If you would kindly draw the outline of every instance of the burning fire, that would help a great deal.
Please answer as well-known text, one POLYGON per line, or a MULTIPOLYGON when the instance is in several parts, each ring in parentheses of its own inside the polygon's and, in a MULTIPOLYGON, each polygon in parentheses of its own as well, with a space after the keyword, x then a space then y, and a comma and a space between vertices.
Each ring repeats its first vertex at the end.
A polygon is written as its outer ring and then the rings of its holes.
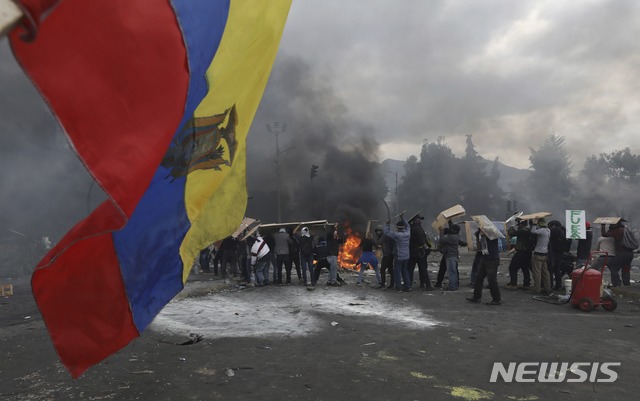
POLYGON ((354 270, 354 266, 362 252, 359 246, 361 242, 361 237, 358 233, 354 233, 350 227, 346 226, 345 229, 345 235, 344 242, 341 247, 338 257, 338 262, 340 267, 348 269, 354 270))

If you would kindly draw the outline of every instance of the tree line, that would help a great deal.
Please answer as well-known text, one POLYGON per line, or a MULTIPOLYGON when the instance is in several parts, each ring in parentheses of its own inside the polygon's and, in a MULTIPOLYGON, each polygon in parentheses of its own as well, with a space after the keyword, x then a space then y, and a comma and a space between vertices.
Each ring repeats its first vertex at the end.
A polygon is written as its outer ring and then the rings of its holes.
POLYGON ((468 215, 483 214, 492 219, 501 220, 510 213, 518 210, 528 212, 547 211, 562 220, 566 209, 586 210, 588 220, 600 216, 621 216, 632 222, 638 217, 638 202, 635 195, 640 189, 640 156, 633 154, 629 148, 587 157, 582 168, 576 175, 572 175, 572 161, 568 153, 563 136, 552 134, 537 148, 530 148, 530 167, 523 175, 523 179, 506 190, 499 186, 500 173, 498 157, 492 162, 484 159, 477 153, 471 134, 467 136, 465 154, 461 157, 455 156, 443 137, 438 138, 435 142, 424 141, 419 157, 411 156, 405 161, 405 175, 398 187, 398 196, 401 201, 401 209, 422 211, 425 216, 435 216, 441 211, 459 203, 465 207, 468 215))

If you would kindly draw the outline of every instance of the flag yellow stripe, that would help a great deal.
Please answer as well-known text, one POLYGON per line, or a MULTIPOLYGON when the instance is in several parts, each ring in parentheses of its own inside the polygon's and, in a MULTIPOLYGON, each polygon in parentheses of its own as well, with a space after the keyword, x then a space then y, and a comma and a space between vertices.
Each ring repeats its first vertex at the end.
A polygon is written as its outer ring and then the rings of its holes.
MULTIPOLYGON (((183 283, 187 279, 192 262, 201 250, 209 244, 232 234, 243 219, 247 201, 246 180, 246 137, 268 79, 277 51, 292 0, 272 0, 266 1, 244 0, 232 0, 226 27, 220 46, 207 73, 209 92, 195 111, 195 117, 208 117, 221 114, 235 105, 238 117, 235 131, 237 146, 235 157, 231 166, 222 165, 220 170, 198 170, 188 174, 185 192, 185 202, 191 226, 179 250, 184 264, 183 283)), ((223 140, 224 160, 230 160, 228 144, 223 140)))

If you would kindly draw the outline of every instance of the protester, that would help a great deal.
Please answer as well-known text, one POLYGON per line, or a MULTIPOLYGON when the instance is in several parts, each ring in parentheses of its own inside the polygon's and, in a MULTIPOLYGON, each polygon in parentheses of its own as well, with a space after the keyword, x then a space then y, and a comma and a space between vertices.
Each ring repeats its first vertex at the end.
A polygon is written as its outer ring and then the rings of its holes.
POLYGON ((440 241, 447 268, 448 286, 445 290, 448 291, 457 291, 459 283, 458 261, 459 259, 459 246, 467 246, 466 242, 462 241, 459 236, 460 226, 449 221, 450 234, 442 235, 440 241))
POLYGON ((210 267, 210 263, 211 249, 212 245, 211 245, 207 247, 203 249, 202 249, 199 255, 199 259, 200 267, 203 273, 209 273, 211 272, 210 267))
POLYGON ((540 217, 535 225, 532 221, 529 221, 531 228, 530 232, 534 235, 536 235, 536 245, 533 252, 532 261, 532 273, 534 285, 533 289, 536 293, 540 293, 544 295, 551 295, 551 288, 550 290, 551 283, 547 263, 549 238, 550 236, 550 231, 546 224, 546 220, 540 217))
POLYGON ((214 246, 213 255, 214 255, 213 262, 214 266, 213 267, 215 277, 219 275, 219 266, 221 263, 224 251, 218 246, 218 247, 214 246))
POLYGON ((378 225, 371 236, 371 240, 373 241, 373 246, 374 254, 378 261, 379 266, 382 268, 382 265, 381 265, 383 257, 383 249, 385 238, 382 225, 378 225))
POLYGON ((269 255, 270 251, 269 247, 260 235, 258 234, 251 248, 251 266, 255 273, 257 286, 263 286, 268 284, 267 278, 268 278, 265 274, 265 270, 267 265, 270 261, 269 255))
POLYGON ((272 234, 268 233, 264 238, 265 241, 269 247, 271 251, 269 255, 269 262, 266 268, 265 274, 267 275, 266 283, 268 286, 271 275, 270 277, 270 271, 272 268, 272 277, 271 282, 278 284, 276 267, 277 263, 275 251, 275 239, 272 234))
MULTIPOLYGON (((447 270, 446 257, 441 243, 439 241, 438 246, 438 250, 441 254, 439 265, 439 269, 437 275, 437 279, 436 283, 434 287, 438 288, 442 288, 442 283, 445 277, 447 270)), ((451 229, 448 227, 444 227, 442 233, 441 231, 440 237, 452 234, 451 233, 451 229)))
POLYGON ((424 217, 417 214, 410 222, 410 248, 409 271, 409 279, 413 284, 413 275, 416 265, 418 266, 418 270, 420 283, 420 288, 430 291, 433 291, 429 277, 428 272, 427 257, 431 251, 431 247, 429 243, 425 232, 421 225, 421 223, 424 217))
POLYGON ((614 238, 610 237, 604 237, 600 236, 596 242, 595 248, 598 253, 598 257, 595 259, 590 267, 601 271, 604 267, 608 267, 610 271, 612 285, 617 286, 621 285, 620 275, 620 271, 617 263, 615 263, 616 251, 614 238))
MULTIPOLYGON (((469 286, 474 288, 476 277, 477 279, 477 273, 482 262, 483 254, 481 249, 480 238, 481 230, 478 228, 474 234, 476 245, 475 249, 476 249, 470 275, 470 282, 469 286)), ((445 263, 445 269, 446 267, 446 261, 445 263)))
POLYGON ((329 262, 330 266, 329 278, 327 284, 335 286, 339 285, 339 281, 345 281, 343 280, 338 280, 338 258, 340 246, 343 243, 344 239, 339 236, 337 224, 327 229, 326 238, 329 255, 327 257, 327 261, 329 262))
POLYGON ((498 238, 491 240, 483 233, 479 233, 479 239, 481 252, 483 255, 476 278, 474 286, 474 292, 472 297, 466 299, 471 302, 479 302, 481 299, 485 276, 487 279, 492 300, 485 303, 488 305, 498 305, 502 304, 500 291, 497 280, 497 273, 500 260, 498 238))
POLYGON ((303 284, 301 268, 300 256, 300 252, 298 240, 294 234, 293 229, 289 229, 288 234, 291 241, 289 243, 289 253, 291 260, 292 266, 295 266, 299 285, 300 284, 303 284))
POLYGON ((605 224, 601 224, 601 235, 604 237, 610 237, 614 238, 616 256, 612 262, 609 262, 609 267, 612 273, 612 287, 620 286, 621 284, 626 286, 630 285, 630 266, 633 259, 633 249, 628 248, 624 245, 625 223, 628 222, 624 219, 622 219, 617 223, 609 226, 608 231, 605 224), (619 283, 616 276, 616 282, 614 282, 614 270, 618 271, 622 270, 622 279, 619 283))
POLYGON ((400 216, 401 220, 396 223, 397 233, 390 230, 390 221, 387 221, 384 230, 384 234, 394 239, 396 250, 396 257, 394 263, 394 278, 396 291, 402 291, 407 292, 412 290, 412 283, 410 282, 408 269, 409 255, 409 250, 410 234, 408 222, 404 218, 402 213, 400 216))
POLYGON ((241 279, 241 283, 246 284, 250 282, 251 270, 250 257, 250 247, 246 239, 244 240, 238 240, 238 246, 239 264, 241 279))
POLYGON ((516 238, 515 251, 514 255, 511 260, 508 268, 509 272, 510 280, 506 287, 509 289, 518 289, 518 280, 517 276, 520 269, 523 275, 523 283, 522 287, 525 289, 529 288, 531 280, 531 274, 530 276, 532 258, 531 237, 531 233, 526 220, 516 219, 517 227, 509 227, 508 232, 509 235, 516 238))
POLYGON ((287 285, 291 285, 291 276, 292 264, 289 252, 291 239, 285 228, 281 227, 278 232, 273 235, 275 245, 276 265, 276 269, 277 284, 282 284, 282 269, 284 266, 287 285))
POLYGON ((390 277, 389 284, 386 288, 394 288, 395 284, 394 274, 393 270, 395 246, 395 240, 389 236, 384 234, 383 227, 380 225, 376 228, 374 238, 379 237, 381 241, 381 245, 382 257, 380 265, 381 283, 382 286, 386 286, 386 276, 388 272, 390 277))
POLYGON ((314 243, 313 245, 314 237, 310 234, 308 226, 301 229, 301 234, 296 236, 297 241, 300 247, 300 256, 301 266, 304 284, 306 286, 310 285, 306 275, 309 274, 309 279, 312 285, 315 285, 315 275, 313 269, 313 251, 314 243))
MULTIPOLYGON (((319 237, 317 244, 313 248, 313 258, 316 262, 315 267, 313 274, 312 285, 315 286, 319 279, 322 268, 325 268, 330 271, 331 267, 329 262, 327 259, 329 255, 329 250, 327 246, 327 243, 324 237, 319 237)), ((328 286, 331 282, 327 282, 328 286)))
POLYGON ((362 250, 362 254, 358 260, 355 265, 356 269, 359 265, 360 267, 357 281, 357 285, 362 285, 363 279, 363 273, 367 266, 371 266, 374 270, 376 277, 378 288, 382 288, 380 273, 378 267, 378 260, 373 251, 374 244, 371 238, 366 236, 362 240, 359 246, 362 250))
POLYGON ((561 290, 563 271, 562 265, 564 253, 569 251, 571 240, 566 239, 566 229, 558 220, 553 220, 547 224, 550 231, 548 250, 548 267, 551 281, 552 289, 557 291, 561 290))
POLYGON ((224 239, 221 244, 222 256, 221 264, 220 268, 221 276, 223 279, 227 277, 227 265, 229 265, 229 275, 234 276, 238 276, 238 243, 236 239, 230 236, 224 239))
POLYGON ((586 221, 585 226, 586 238, 578 240, 578 243, 576 253, 576 267, 583 267, 586 263, 589 257, 591 250, 592 245, 593 231, 590 222, 586 221))

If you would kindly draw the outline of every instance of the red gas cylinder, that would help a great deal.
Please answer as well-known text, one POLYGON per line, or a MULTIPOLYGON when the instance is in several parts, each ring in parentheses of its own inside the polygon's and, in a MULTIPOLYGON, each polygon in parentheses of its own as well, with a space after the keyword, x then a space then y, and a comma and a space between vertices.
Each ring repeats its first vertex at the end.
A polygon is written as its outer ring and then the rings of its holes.
POLYGON ((572 272, 572 285, 571 304, 576 306, 585 311, 593 310, 594 306, 600 303, 602 283, 602 275, 600 271, 595 269, 587 269, 581 268, 572 272))

